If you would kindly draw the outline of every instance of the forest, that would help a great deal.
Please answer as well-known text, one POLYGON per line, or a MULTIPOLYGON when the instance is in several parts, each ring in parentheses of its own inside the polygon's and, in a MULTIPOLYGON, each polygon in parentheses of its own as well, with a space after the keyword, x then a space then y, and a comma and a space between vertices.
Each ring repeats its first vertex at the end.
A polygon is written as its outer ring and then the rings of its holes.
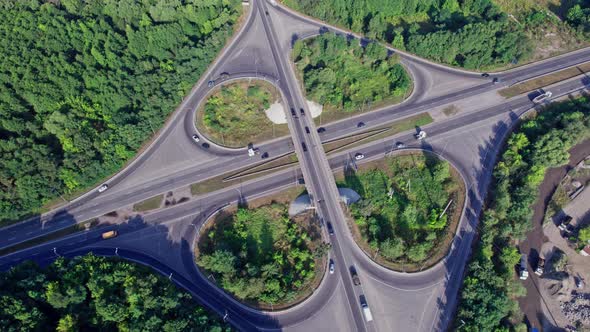
POLYGON ((534 117, 524 120, 516 130, 509 136, 501 156, 494 169, 491 194, 479 226, 480 238, 467 269, 467 274, 464 280, 456 320, 457 327, 465 322, 462 331, 503 331, 511 328, 526 331, 516 298, 526 294, 526 290, 516 278, 514 267, 520 261, 520 254, 515 246, 517 240, 522 239, 531 227, 532 210, 531 205, 537 200, 539 184, 543 181, 545 172, 549 168, 566 164, 569 158, 568 149, 590 137, 590 109, 588 96, 550 105, 534 117))
POLYGON ((240 0, 201 1, 197 0, 168 1, 162 0, 98 0, 94 1, 70 0, 50 2, 32 0, 0 2, 0 149, 0 222, 12 221, 40 211, 43 205, 58 197, 72 195, 98 183, 121 168, 156 131, 199 78, 233 31, 233 26, 241 12, 240 0))
POLYGON ((60 258, 47 267, 42 268, 30 261, 19 265, 9 271, 0 274, 0 325, 3 331, 11 332, 36 331, 164 331, 168 332, 185 331, 231 331, 230 327, 222 322, 216 315, 210 313, 194 302, 190 294, 180 291, 168 280, 151 272, 148 268, 121 260, 94 256, 90 254, 71 260, 60 258))
POLYGON ((459 186, 451 176, 449 163, 430 155, 413 154, 388 158, 384 162, 385 167, 374 167, 345 175, 343 185, 354 190, 361 196, 361 200, 351 205, 351 212, 363 238, 376 253, 388 260, 395 262, 407 261, 418 264, 431 255, 433 251, 439 248, 439 237, 447 230, 449 214, 455 209, 451 208, 443 216, 442 212, 451 199, 455 199, 459 186))
POLYGON ((221 219, 216 220, 212 228, 208 229, 198 242, 200 252, 197 256, 197 264, 214 275, 219 285, 239 299, 256 304, 282 304, 292 302, 308 286, 315 276, 315 260, 323 255, 322 246, 318 244, 320 238, 318 229, 310 231, 309 227, 314 227, 307 218, 297 222, 289 218, 286 204, 276 203, 253 209, 239 208, 237 212, 221 219))
POLYGON ((357 39, 348 40, 344 37, 329 33, 310 39, 297 41, 293 48, 293 57, 300 74, 303 78, 306 93, 312 100, 321 104, 328 109, 347 112, 359 110, 366 110, 374 103, 385 102, 395 98, 402 100, 411 88, 411 80, 396 56, 390 56, 385 48, 373 42, 361 48, 357 39))
POLYGON ((439 62, 471 69, 483 69, 505 65, 527 57, 532 47, 520 26, 509 21, 507 16, 490 0, 327 0, 320 1, 310 0, 284 0, 287 5, 302 12, 362 34, 368 38, 386 42, 399 49, 406 50, 423 57, 439 62))

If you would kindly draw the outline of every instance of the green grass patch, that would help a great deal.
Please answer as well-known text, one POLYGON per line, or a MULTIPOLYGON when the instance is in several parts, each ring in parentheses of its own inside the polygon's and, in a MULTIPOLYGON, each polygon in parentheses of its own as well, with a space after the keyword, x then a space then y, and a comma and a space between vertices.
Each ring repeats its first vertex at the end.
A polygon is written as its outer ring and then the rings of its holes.
POLYGON ((197 127, 213 142, 230 147, 242 147, 252 143, 264 141, 276 137, 286 136, 289 132, 287 124, 275 125, 269 120, 264 111, 272 104, 280 101, 280 93, 271 83, 258 80, 236 82, 221 86, 210 95, 204 105, 197 113, 197 127))
POLYGON ((234 211, 222 212, 204 229, 199 240, 196 255, 196 263, 208 273, 213 274, 218 284, 238 299, 252 305, 266 305, 286 306, 310 293, 310 288, 317 276, 316 262, 325 255, 325 247, 321 243, 320 232, 317 221, 313 220, 313 214, 309 212, 294 218, 287 216, 288 204, 276 202, 250 209, 241 207, 234 211))
POLYGON ((133 209, 133 211, 138 212, 143 212, 160 208, 161 207, 164 195, 160 193, 160 195, 155 196, 138 203, 134 204, 133 209))
POLYGON ((551 85, 580 75, 590 71, 590 62, 562 70, 554 73, 529 80, 501 90, 497 93, 506 98, 509 98, 551 85))
POLYGON ((356 172, 350 170, 337 177, 339 185, 353 189, 361 196, 361 200, 350 206, 350 213, 355 223, 351 223, 353 233, 363 249, 372 257, 376 257, 378 262, 393 269, 409 272, 416 271, 436 263, 447 253, 459 221, 464 200, 464 186, 462 180, 448 162, 438 159, 434 154, 410 153, 386 158, 363 166, 356 172), (444 211, 448 204, 449 208, 444 211))

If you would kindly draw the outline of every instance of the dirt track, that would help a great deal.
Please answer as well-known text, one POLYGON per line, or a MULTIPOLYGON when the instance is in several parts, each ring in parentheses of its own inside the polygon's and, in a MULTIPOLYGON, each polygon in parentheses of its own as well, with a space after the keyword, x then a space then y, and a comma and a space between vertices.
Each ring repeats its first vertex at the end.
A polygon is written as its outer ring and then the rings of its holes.
MULTIPOLYGON (((590 140, 587 140, 571 148, 569 163, 561 167, 548 170, 542 183, 539 188, 539 195, 533 207, 534 212, 532 220, 533 228, 527 235, 526 239, 520 243, 520 248, 521 252, 529 254, 529 260, 536 261, 542 245, 546 240, 543 231, 542 223, 547 205, 561 180, 573 167, 590 154, 590 140)), ((553 323, 552 317, 545 317, 542 308, 542 299, 536 287, 538 284, 538 276, 531 272, 529 279, 524 282, 527 292, 527 296, 519 299, 520 307, 526 318, 530 326, 541 328, 541 320, 546 319, 553 323)))

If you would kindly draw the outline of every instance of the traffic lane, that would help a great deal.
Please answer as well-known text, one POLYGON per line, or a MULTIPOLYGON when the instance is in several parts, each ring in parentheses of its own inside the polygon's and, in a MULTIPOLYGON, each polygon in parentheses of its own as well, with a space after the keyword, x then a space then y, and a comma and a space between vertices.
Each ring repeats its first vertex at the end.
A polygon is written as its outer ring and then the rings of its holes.
MULTIPOLYGON (((229 168, 233 168, 241 163, 247 164, 242 161, 254 163, 251 159, 243 159, 240 157, 231 162, 224 163, 223 166, 214 168, 209 165, 202 165, 206 170, 197 170, 184 175, 180 177, 174 178, 175 174, 169 176, 162 181, 154 182, 154 184, 136 191, 133 194, 129 193, 124 196, 130 203, 138 201, 144 198, 148 198, 165 190, 169 190, 181 185, 189 184, 193 182, 198 181, 199 175, 209 175, 213 176, 225 167, 229 168), (137 193, 143 194, 143 198, 137 198, 137 193)), ((5 228, 9 235, 0 239, 0 249, 23 241, 27 239, 47 233, 49 230, 62 228, 71 224, 71 217, 66 215, 63 211, 52 220, 52 223, 44 224, 45 229, 41 229, 42 225, 37 221, 32 221, 16 224, 5 228)), ((494 116, 507 109, 513 109, 532 104, 527 97, 523 96, 511 100, 499 106, 481 111, 470 113, 443 123, 442 126, 446 126, 444 130, 448 130, 459 122, 464 122, 466 123, 478 121, 489 117, 494 116)), ((586 83, 581 79, 575 79, 570 81, 556 85, 551 88, 555 96, 584 88, 586 83)), ((112 210, 125 200, 121 198, 113 196, 106 204, 108 208, 93 216, 101 215, 112 210)), ((276 146, 282 146, 283 151, 290 150, 291 147, 288 142, 278 141, 272 144, 276 146)), ((86 209, 86 213, 90 213, 90 210, 100 210, 98 205, 93 205, 90 209, 86 209)), ((79 220, 92 217, 91 215, 84 215, 79 220)), ((339 135, 339 133, 329 130, 330 134, 339 135)), ((440 128, 440 123, 436 123, 436 128, 440 128)), ((319 136, 327 140, 325 134, 319 136)), ((50 216, 45 216, 44 219, 50 219, 50 216)), ((339 125, 344 128, 343 123, 339 125)))
MULTIPOLYGON (((332 172, 327 164, 329 172, 326 176, 324 172, 326 168, 321 162, 326 158, 318 136, 310 133, 312 135, 307 135, 312 146, 310 148, 310 155, 314 155, 312 160, 307 159, 307 165, 302 167, 312 167, 312 172, 316 196, 314 202, 321 217, 335 225, 340 221, 342 213, 337 193, 330 192, 330 189, 334 180, 332 172)), ((353 264, 349 263, 345 257, 339 242, 336 229, 334 229, 334 235, 329 236, 336 263, 344 268, 339 270, 339 274, 342 279, 346 297, 357 331, 367 330, 367 327, 359 307, 359 297, 362 293, 358 293, 358 289, 355 289, 347 271, 353 264)), ((314 128, 313 124, 309 118, 302 118, 302 124, 314 128)))
MULTIPOLYGON (((279 74, 283 79, 286 84, 287 88, 293 95, 290 105, 301 105, 300 109, 304 109, 304 101, 298 88, 294 73, 290 72, 292 67, 287 67, 278 53, 279 48, 274 29, 270 29, 269 18, 265 16, 266 10, 266 3, 262 1, 254 3, 259 9, 266 32, 270 42, 273 55, 279 67, 279 74), (294 103, 296 98, 298 102, 294 103)), ((296 149, 299 155, 308 153, 299 159, 303 172, 308 174, 303 176, 313 182, 305 184, 312 190, 312 194, 317 195, 311 199, 319 199, 330 202, 336 198, 328 192, 326 197, 324 191, 326 189, 317 178, 316 169, 313 162, 321 162, 321 159, 326 159, 322 148, 318 141, 308 148, 296 149), (312 154, 315 160, 310 160, 312 154), (321 153, 317 150, 320 149, 321 153)), ((302 143, 306 141, 302 126, 302 121, 294 121, 292 117, 292 130, 294 129, 295 133, 291 132, 294 138, 302 143)), ((360 326, 358 312, 353 309, 352 310, 359 331, 365 330, 364 324, 360 326)), ((352 309, 354 299, 351 301, 350 280, 348 285, 345 284, 345 290, 352 309)), ((323 211, 320 205, 320 216, 324 216, 323 211)), ((331 213, 329 207, 326 212, 331 213)), ((320 166, 320 171, 324 168, 320 166)))
MULTIPOLYGON (((137 225, 123 225, 107 227, 77 234, 69 237, 19 252, 13 255, 2 257, 0 261, 0 267, 5 270, 28 259, 33 260, 42 265, 47 265, 60 256, 64 256, 70 258, 90 252, 101 255, 112 256, 116 255, 124 258, 134 260, 132 256, 124 254, 133 249, 120 243, 102 239, 101 234, 106 231, 113 229, 120 233, 117 239, 145 229, 156 229, 155 225, 147 223, 141 223, 138 228, 137 225), (103 248, 101 253, 96 251, 95 246, 103 248), (89 246, 91 247, 81 250, 80 248, 89 246)), ((258 327, 271 328, 276 328, 285 324, 298 324, 314 314, 317 309, 324 306, 325 299, 332 297, 337 284, 334 278, 321 283, 315 293, 296 309, 285 312, 278 312, 271 318, 269 314, 250 309, 240 304, 209 283, 196 269, 191 250, 183 250, 183 260, 187 266, 184 271, 189 271, 188 276, 181 272, 181 267, 171 268, 163 274, 167 276, 173 272, 176 279, 185 278, 191 280, 191 284, 203 284, 206 290, 200 289, 200 295, 209 292, 214 298, 226 298, 224 307, 231 312, 228 308, 233 308, 233 313, 248 314, 248 321, 260 322, 258 327), (280 325, 276 325, 281 320, 280 325)), ((149 260, 153 263, 146 264, 159 271, 163 269, 153 262, 158 258, 149 256, 149 260)), ((155 218, 163 222, 170 220, 168 216, 162 214, 155 218)), ((198 221, 199 227, 207 218, 203 218, 198 221)), ((185 289, 190 290, 192 286, 182 285, 185 289)), ((211 213, 213 208, 209 206, 207 214, 211 213)), ((145 264, 147 260, 143 259, 140 262, 145 264)), ((191 232, 196 228, 190 228, 191 232)))
MULTIPOLYGON (((352 319, 352 314, 350 308, 347 303, 342 283, 338 281, 337 287, 331 297, 327 298, 325 303, 309 316, 306 320, 296 324, 283 326, 283 331, 293 332, 308 331, 336 332, 355 331, 355 323, 352 319)), ((333 274, 328 277, 340 280, 337 273, 333 274)))
POLYGON ((539 61, 539 63, 535 63, 516 68, 506 72, 500 73, 497 76, 506 81, 520 81, 527 80, 534 77, 545 75, 551 72, 561 70, 590 61, 590 48, 585 48, 579 51, 575 51, 562 55, 539 61))

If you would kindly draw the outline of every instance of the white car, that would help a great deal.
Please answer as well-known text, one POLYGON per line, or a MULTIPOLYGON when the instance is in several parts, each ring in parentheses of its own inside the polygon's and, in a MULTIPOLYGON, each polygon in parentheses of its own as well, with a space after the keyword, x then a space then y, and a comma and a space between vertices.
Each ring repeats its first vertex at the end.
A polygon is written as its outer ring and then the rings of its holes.
POLYGON ((533 99, 533 102, 536 103, 540 103, 546 100, 547 99, 552 97, 552 92, 548 91, 539 95, 533 99))
POLYGON ((200 142, 200 139, 198 135, 194 134, 192 137, 192 139, 196 142, 200 142))
POLYGON ((421 140, 425 138, 426 138, 426 132, 422 130, 419 130, 421 131, 416 134, 415 135, 416 139, 421 140))
POLYGON ((360 160, 364 158, 365 157, 364 154, 360 153, 358 153, 355 155, 355 159, 358 160, 360 160))
POLYGON ((248 156, 251 157, 255 156, 256 152, 254 148, 249 148, 248 151, 248 156))
POLYGON ((332 261, 330 261, 329 268, 329 272, 330 274, 334 274, 334 270, 335 270, 334 266, 334 262, 332 261))
POLYGON ((98 192, 101 193, 107 190, 108 189, 108 185, 106 184, 104 184, 98 188, 98 192))

